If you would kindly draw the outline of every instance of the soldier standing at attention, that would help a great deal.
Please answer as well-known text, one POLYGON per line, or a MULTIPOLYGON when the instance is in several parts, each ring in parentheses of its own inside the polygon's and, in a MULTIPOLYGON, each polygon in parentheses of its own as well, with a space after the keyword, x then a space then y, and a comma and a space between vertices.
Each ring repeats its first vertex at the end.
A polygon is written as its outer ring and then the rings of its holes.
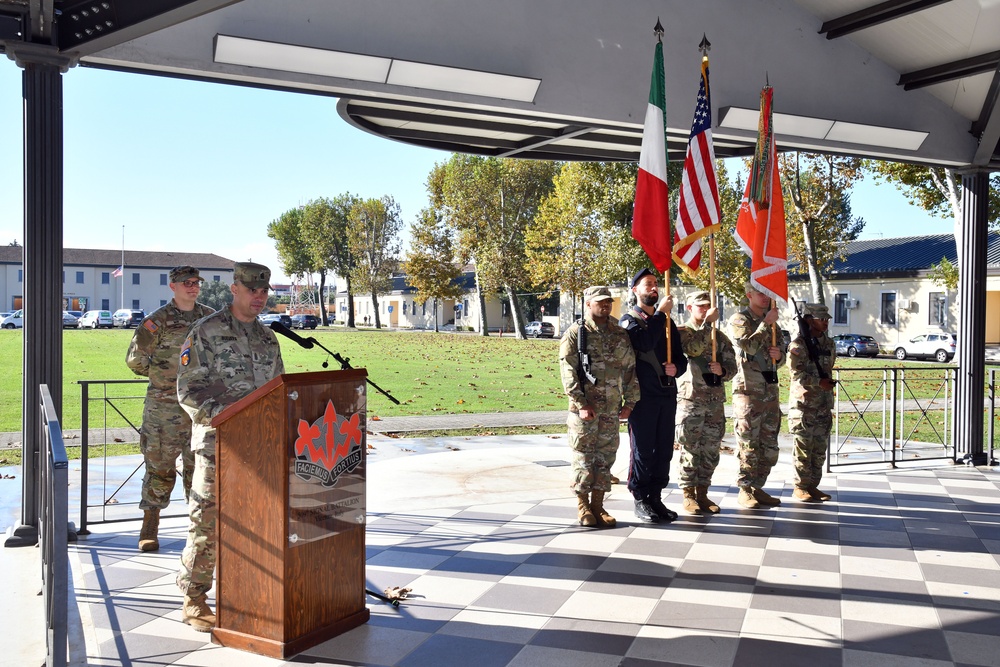
POLYGON ((627 334, 617 323, 609 319, 612 307, 612 298, 608 287, 590 287, 585 290, 584 318, 568 327, 560 345, 560 370, 563 386, 569 400, 568 429, 569 444, 573 450, 573 487, 578 499, 578 518, 582 526, 616 526, 616 520, 603 507, 604 495, 611 490, 610 468, 614 465, 619 445, 619 421, 627 419, 639 397, 639 389, 635 375, 635 359, 627 334))
POLYGON ((719 463, 721 442, 725 433, 726 421, 725 412, 726 394, 724 379, 731 378, 736 370, 736 361, 731 342, 725 334, 716 330, 716 361, 713 362, 712 323, 718 320, 718 310, 711 306, 710 293, 703 291, 691 295, 687 300, 688 322, 679 329, 684 353, 688 360, 688 371, 678 379, 678 393, 676 441, 681 447, 679 486, 684 494, 683 509, 690 514, 717 513, 721 510, 707 495, 714 472, 719 463), (707 379, 716 378, 710 386, 707 379))
POLYGON ((279 345, 272 331, 261 324, 257 318, 268 298, 270 271, 265 265, 238 262, 234 266, 233 300, 231 305, 197 322, 192 328, 181 349, 177 383, 178 400, 193 422, 191 448, 195 456, 195 467, 190 496, 190 525, 176 583, 184 594, 183 621, 199 631, 208 633, 215 625, 215 615, 207 604, 206 595, 211 588, 216 560, 217 532, 217 512, 215 490, 215 430, 209 422, 227 407, 284 372, 279 345))
POLYGON ((174 295, 171 301, 146 317, 137 327, 127 352, 126 363, 135 374, 149 377, 140 435, 140 449, 144 458, 145 469, 139 506, 144 514, 138 544, 139 551, 155 551, 159 549, 158 528, 160 510, 168 506, 177 475, 176 463, 178 456, 182 456, 182 480, 185 498, 189 498, 195 459, 191 451, 191 419, 178 404, 176 388, 178 361, 181 346, 194 322, 214 312, 212 308, 196 302, 203 281, 196 267, 179 265, 169 272, 169 287, 174 295))
POLYGON ((777 309, 771 307, 770 297, 760 292, 748 281, 745 287, 748 303, 747 308, 733 315, 728 321, 737 361, 737 372, 732 383, 734 429, 739 445, 740 468, 737 481, 739 488, 738 504, 746 508, 753 509, 780 505, 780 500, 769 495, 763 489, 771 469, 777 463, 779 452, 777 440, 781 419, 776 369, 784 362, 784 354, 779 346, 772 344, 772 325, 780 317, 777 309))
POLYGON ((815 302, 804 305, 803 322, 799 333, 788 348, 791 380, 788 417, 789 429, 794 438, 794 462, 796 481, 793 497, 804 502, 818 502, 830 500, 832 496, 817 489, 822 476, 832 425, 835 381, 831 378, 836 356, 835 343, 827 334, 830 316, 827 306, 815 302))
POLYGON ((632 278, 631 289, 637 300, 636 304, 619 322, 627 330, 636 358, 636 371, 642 396, 629 417, 630 463, 628 486, 635 500, 635 515, 645 523, 671 522, 678 516, 663 504, 660 493, 667 487, 674 445, 677 387, 675 378, 683 374, 688 367, 679 333, 674 323, 670 323, 672 360, 667 362, 666 349, 667 313, 673 308, 673 300, 669 295, 660 302, 656 276, 648 269, 642 269, 632 278))

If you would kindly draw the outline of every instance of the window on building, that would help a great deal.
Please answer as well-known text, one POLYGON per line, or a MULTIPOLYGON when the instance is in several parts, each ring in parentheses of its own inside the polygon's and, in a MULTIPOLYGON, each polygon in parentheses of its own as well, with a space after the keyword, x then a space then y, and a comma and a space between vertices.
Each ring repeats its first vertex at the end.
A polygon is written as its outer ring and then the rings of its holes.
POLYGON ((408 306, 408 302, 404 300, 402 303, 402 311, 403 315, 406 315, 407 313, 408 306))
POLYGON ((132 274, 132 284, 135 285, 139 285, 140 283, 140 274, 136 272, 132 274))
POLYGON ((77 271, 76 274, 76 283, 79 284, 83 284, 84 282, 84 272, 82 271, 77 271))
POLYGON ((896 292, 881 292, 880 315, 880 324, 895 326, 897 321, 896 316, 896 292))
POLYGON ((23 269, 18 269, 17 274, 17 280, 19 283, 23 282, 23 269))
POLYGON ((136 310, 140 309, 140 300, 135 298, 132 302, 132 309, 136 310))
POLYGON ((160 275, 160 284, 161 286, 165 286, 169 284, 168 281, 168 274, 164 273, 163 273, 161 274, 160 275))
POLYGON ((214 275, 213 278, 213 282, 220 282, 221 280, 221 276, 217 275, 214 275))
POLYGON ((848 306, 849 298, 849 294, 845 293, 837 293, 834 297, 833 325, 849 325, 849 311, 848 306))
POLYGON ((109 299, 102 299, 101 304, 101 310, 110 310, 110 304, 109 299))
POLYGON ((464 299, 463 302, 463 310, 464 314, 468 314, 469 310, 469 303, 468 299, 464 299))
POLYGON ((422 304, 422 315, 426 316, 427 301, 426 303, 426 299, 422 304))
POLYGON ((931 292, 929 296, 929 325, 947 329, 948 319, 947 295, 943 292, 931 292))
POLYGON ((102 272, 101 277, 101 283, 106 285, 111 283, 110 282, 110 272, 102 272))
POLYGON ((62 273, 62 281, 64 285, 65 283, 65 270, 63 270, 62 273))
POLYGON ((166 305, 167 304, 167 300, 161 299, 159 304, 161 307, 166 305))

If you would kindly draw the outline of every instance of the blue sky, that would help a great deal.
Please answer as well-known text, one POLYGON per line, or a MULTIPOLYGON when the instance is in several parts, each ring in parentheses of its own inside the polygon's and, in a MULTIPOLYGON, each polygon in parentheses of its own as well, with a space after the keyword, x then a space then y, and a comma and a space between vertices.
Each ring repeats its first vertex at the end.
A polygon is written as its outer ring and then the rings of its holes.
MULTIPOLYGON (((447 160, 449 153, 413 147, 372 136, 345 123, 335 112, 337 99, 104 71, 77 67, 64 75, 65 158, 64 246, 82 248, 121 248, 123 225, 126 248, 140 250, 182 250, 214 253, 235 260, 255 260, 271 265, 277 282, 285 281, 271 240, 266 235, 267 224, 285 211, 314 198, 349 192, 366 198, 391 195, 399 202, 407 228, 427 202, 425 178, 435 163, 447 160)), ((0 243, 23 242, 21 73, 13 61, 0 62, 0 165, 0 243)), ((951 232, 951 221, 932 217, 910 204, 891 185, 876 186, 870 178, 852 191, 853 212, 867 219, 864 237, 884 237, 951 232)))

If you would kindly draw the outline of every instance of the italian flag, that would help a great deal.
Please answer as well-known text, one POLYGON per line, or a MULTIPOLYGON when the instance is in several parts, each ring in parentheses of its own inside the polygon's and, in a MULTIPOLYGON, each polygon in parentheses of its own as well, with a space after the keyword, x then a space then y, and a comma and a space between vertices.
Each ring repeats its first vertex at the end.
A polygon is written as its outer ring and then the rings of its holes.
POLYGON ((669 219, 667 173, 664 67, 662 43, 658 41, 656 45, 649 97, 645 117, 635 197, 632 230, 632 236, 641 246, 657 270, 665 274, 669 271, 671 264, 673 236, 669 219))

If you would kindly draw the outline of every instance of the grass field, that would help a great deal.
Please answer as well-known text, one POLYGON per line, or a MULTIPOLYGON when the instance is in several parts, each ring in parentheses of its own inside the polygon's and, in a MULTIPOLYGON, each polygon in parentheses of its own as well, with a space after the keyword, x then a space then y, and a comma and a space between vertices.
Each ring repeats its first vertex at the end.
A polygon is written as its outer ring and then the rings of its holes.
MULTIPOLYGON (((367 369, 369 378, 394 395, 402 403, 398 407, 373 390, 369 389, 369 416, 385 416, 559 410, 567 406, 560 383, 557 356, 558 340, 520 340, 510 337, 406 331, 347 331, 334 329, 309 332, 323 345, 349 359, 353 367, 367 369)), ((68 330, 64 332, 63 428, 80 428, 80 381, 137 379, 123 362, 133 331, 117 330, 68 330)), ((21 419, 22 330, 0 332, 0 431, 19 431, 21 419)), ((869 398, 879 393, 884 368, 898 368, 904 364, 888 359, 839 359, 838 367, 852 369, 849 384, 853 396, 869 398)), ((280 339, 287 372, 319 371, 326 359, 333 370, 340 366, 320 349, 305 350, 286 339, 280 339)), ((144 388, 142 384, 106 385, 108 395, 134 398, 117 401, 126 417, 139 423, 144 388)), ((907 370, 910 393, 919 397, 931 397, 940 387, 940 371, 923 371, 907 370)), ((91 424, 103 421, 106 412, 110 426, 123 426, 125 422, 102 402, 92 402, 91 424)), ((781 369, 782 402, 787 401, 787 369, 781 369)), ((102 387, 91 386, 91 399, 105 391, 102 387)))

